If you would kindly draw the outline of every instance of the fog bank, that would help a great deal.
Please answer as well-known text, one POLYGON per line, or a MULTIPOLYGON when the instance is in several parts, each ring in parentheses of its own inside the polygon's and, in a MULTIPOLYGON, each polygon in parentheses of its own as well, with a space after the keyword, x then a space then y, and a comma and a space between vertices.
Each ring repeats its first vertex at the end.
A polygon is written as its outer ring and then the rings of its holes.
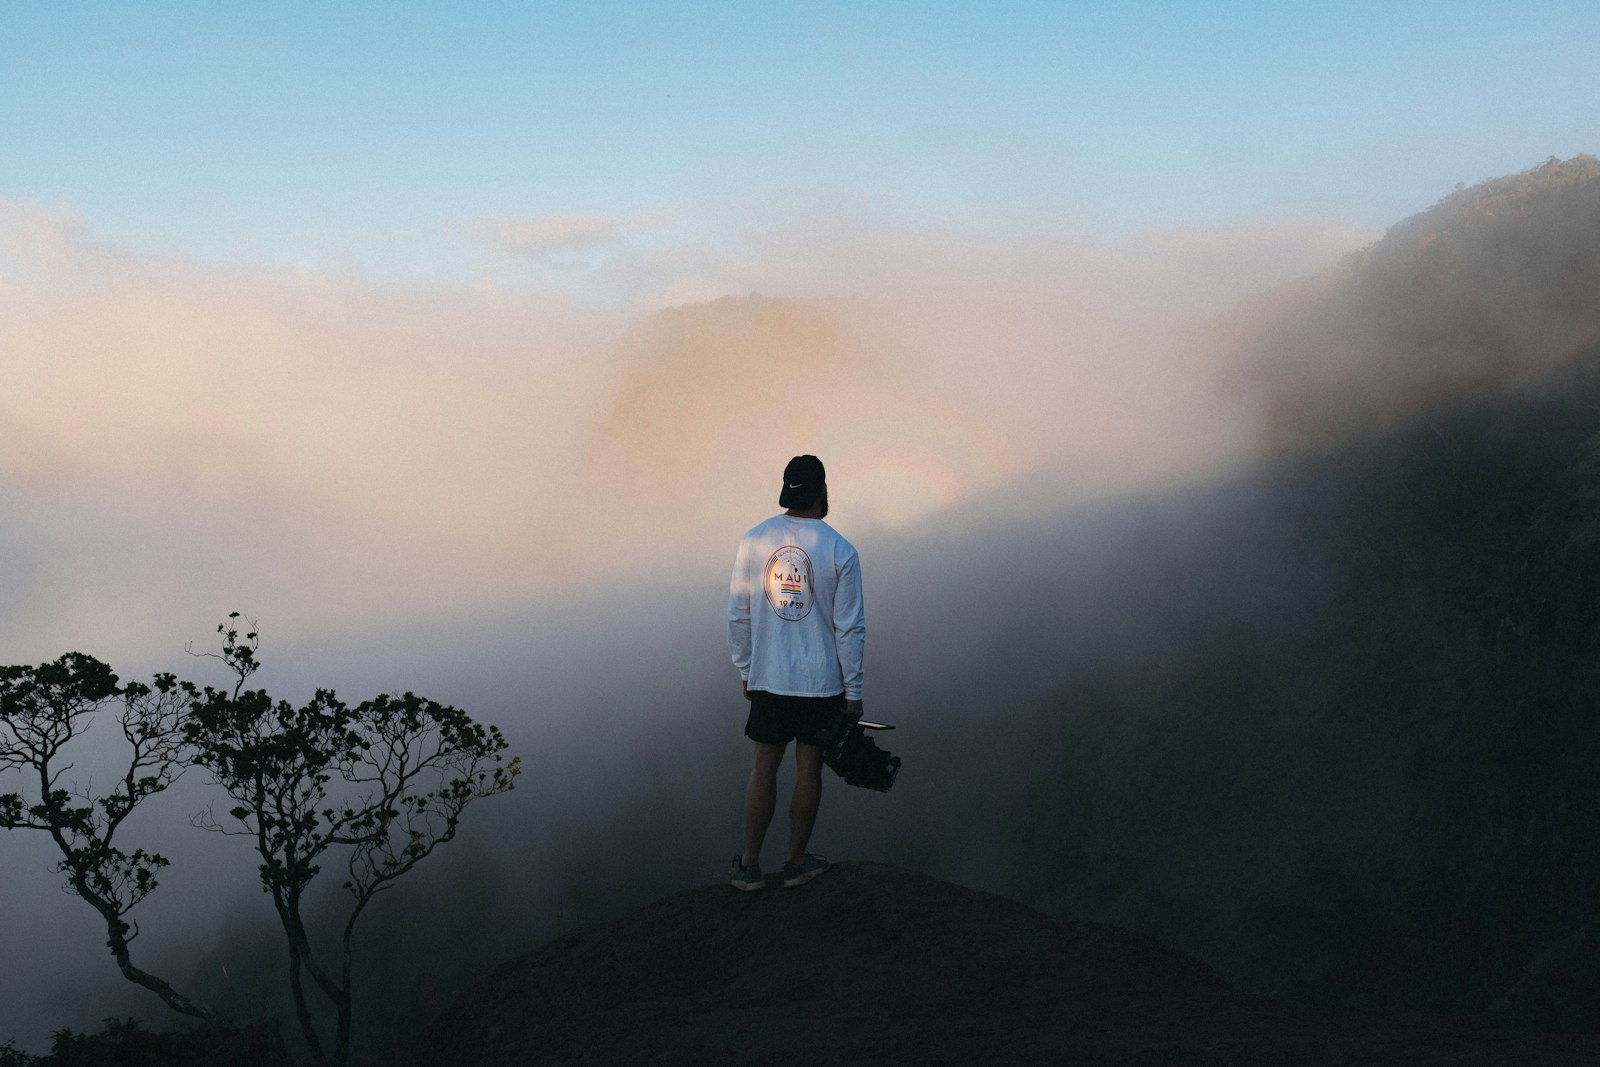
MULTIPOLYGON (((1204 474, 1248 446, 1251 416, 1212 388, 1218 369, 1190 342, 1192 327, 1252 289, 1321 267, 1371 236, 1331 224, 1154 234, 1119 246, 1066 238, 1003 242, 830 223, 748 234, 737 249, 620 252, 593 270, 592 287, 636 294, 622 309, 539 292, 489 271, 473 282, 380 286, 356 276, 212 266, 99 244, 70 218, 10 203, 0 213, 0 347, 12 384, 0 402, 0 538, 8 563, 0 577, 0 647, 11 662, 51 657, 68 648, 164 658, 217 612, 246 604, 284 633, 330 635, 406 617, 456 615, 631 578, 657 566, 637 553, 643 532, 655 551, 699 562, 723 559, 727 539, 770 508, 774 473, 790 454, 815 451, 836 471, 835 498, 871 526, 894 527, 1049 469, 1088 493, 1204 474)), ((613 232, 590 219, 587 240, 613 232)))
MULTIPOLYGON (((1253 454, 1254 402, 1217 387, 1230 370, 1198 327, 1250 291, 1325 265, 1369 236, 1333 225, 1152 234, 1121 246, 1070 239, 1000 242, 833 224, 749 234, 738 250, 611 258, 593 282, 640 294, 624 309, 539 293, 488 274, 475 282, 383 287, 353 276, 213 267, 101 245, 66 219, 13 203, 0 212, 0 345, 14 386, 0 402, 2 661, 36 662, 76 648, 102 657, 128 678, 159 669, 218 683, 180 650, 235 607, 261 620, 267 668, 254 681, 290 699, 330 685, 349 698, 412 688, 502 725, 530 769, 516 793, 474 812, 464 838, 374 918, 370 964, 397 974, 420 964, 396 939, 416 901, 471 899, 482 923, 450 926, 433 960, 445 981, 615 905, 710 877, 733 829, 744 758, 720 623, 727 565, 738 533, 774 510, 776 474, 790 454, 815 451, 828 462, 836 524, 862 548, 874 612, 872 707, 891 721, 1015 705, 1045 681, 1026 669, 1045 647, 1010 641, 1016 620, 1069 606, 1080 653, 1140 657, 1134 632, 1099 627, 1113 590, 1082 590, 1116 533, 1018 535, 1084 505, 1201 485, 1253 454), (994 585, 1036 603, 1024 613, 994 585)), ((277 986, 277 948, 248 855, 187 825, 208 791, 197 773, 127 829, 175 862, 140 912, 142 957, 237 1012, 260 1011, 277 986)), ((0 938, 13 947, 0 1033, 37 1047, 52 1026, 90 1024, 114 1008, 156 1018, 156 1007, 118 981, 84 904, 61 895, 42 844, 15 833, 0 836, 0 938)), ((828 816, 840 847, 1001 889, 998 842, 976 821, 951 830, 906 812, 947 812, 955 794, 932 796, 962 741, 949 727, 895 737, 911 768, 885 822, 880 798, 836 792, 828 816)), ((612 230, 588 222, 572 240, 603 241, 612 230)), ((535 226, 512 236, 556 240, 535 226)))

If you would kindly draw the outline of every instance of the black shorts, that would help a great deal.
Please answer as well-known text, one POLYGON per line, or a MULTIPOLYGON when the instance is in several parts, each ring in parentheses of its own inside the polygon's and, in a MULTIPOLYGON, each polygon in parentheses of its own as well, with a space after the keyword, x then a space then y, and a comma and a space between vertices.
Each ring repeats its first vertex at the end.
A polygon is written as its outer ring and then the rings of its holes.
POLYGON ((803 697, 779 695, 759 690, 750 690, 750 708, 745 731, 746 737, 758 742, 779 744, 794 740, 810 744, 820 744, 823 736, 847 703, 843 694, 825 697, 803 697))

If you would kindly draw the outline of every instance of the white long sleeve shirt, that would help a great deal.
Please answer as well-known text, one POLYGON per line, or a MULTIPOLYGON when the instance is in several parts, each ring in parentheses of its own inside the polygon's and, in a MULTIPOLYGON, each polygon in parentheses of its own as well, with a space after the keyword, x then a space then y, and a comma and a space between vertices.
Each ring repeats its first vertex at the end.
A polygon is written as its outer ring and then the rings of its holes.
POLYGON ((750 529, 741 540, 732 574, 728 608, 728 635, 733 662, 750 689, 791 696, 824 697, 844 693, 847 699, 862 700, 865 624, 859 558, 853 546, 823 521, 780 514, 750 529))

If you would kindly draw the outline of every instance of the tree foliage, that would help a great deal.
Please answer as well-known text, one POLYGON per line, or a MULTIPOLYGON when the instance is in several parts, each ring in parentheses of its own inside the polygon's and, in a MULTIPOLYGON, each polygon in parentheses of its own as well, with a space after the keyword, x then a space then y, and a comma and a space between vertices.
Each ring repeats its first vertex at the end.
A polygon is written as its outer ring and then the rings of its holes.
MULTIPOLYGON (((204 766, 230 800, 224 817, 211 807, 193 819, 203 829, 246 837, 256 850, 261 886, 270 895, 288 944, 290 987, 299 1027, 314 1063, 348 1063, 353 1017, 352 965, 358 920, 371 902, 457 834, 464 812, 474 801, 509 790, 520 769, 498 728, 482 726, 461 709, 413 694, 380 695, 351 706, 326 689, 299 706, 244 687, 259 666, 257 629, 241 631, 236 612, 220 627, 222 650, 214 654, 235 676, 231 689, 200 688, 169 673, 124 685, 106 663, 76 651, 39 666, 0 666, 0 773, 20 779, 20 788, 0 795, 0 828, 39 831, 54 841, 67 887, 101 914, 109 946, 124 976, 158 995, 170 1008, 208 1023, 218 1041, 231 1035, 213 1010, 133 963, 131 948, 140 931, 128 914, 156 889, 168 859, 152 850, 124 847, 119 836, 131 815, 194 765, 204 766), (97 791, 72 762, 74 748, 100 712, 115 705, 126 753, 109 788, 97 791), (349 906, 336 937, 316 937, 305 920, 306 894, 329 864, 339 864, 349 906), (330 1045, 323 1044, 310 989, 330 1004, 336 1022, 330 1045)), ((114 1021, 101 1036, 60 1031, 50 1058, 33 1060, 8 1045, 0 1048, 0 1062, 77 1063, 111 1049, 130 1063, 173 1040, 198 1050, 211 1038, 157 1035, 114 1021)), ((275 1039, 260 1048, 275 1056, 275 1039)))
POLYGON ((127 819, 143 802, 167 789, 182 774, 189 761, 182 728, 198 689, 170 674, 157 674, 152 683, 131 682, 121 687, 112 668, 91 656, 74 652, 42 665, 0 667, 0 771, 19 771, 23 788, 0 795, 0 827, 41 832, 50 836, 60 856, 55 870, 64 875, 69 889, 97 911, 106 925, 109 948, 125 978, 157 994, 174 1011, 212 1023, 216 1013, 132 962, 131 947, 140 929, 127 915, 158 886, 158 873, 169 864, 165 856, 139 848, 125 850, 116 840, 127 819), (69 754, 99 711, 109 704, 121 704, 117 718, 127 747, 126 759, 110 791, 100 792, 68 775, 75 769, 69 754))
POLYGON ((356 923, 373 899, 457 834, 462 816, 470 803, 511 789, 521 764, 502 757, 507 744, 498 729, 477 724, 463 710, 412 694, 381 695, 351 706, 330 690, 317 690, 310 701, 298 706, 243 687, 258 667, 259 635, 253 624, 242 632, 237 612, 217 628, 224 641, 219 657, 236 678, 231 690, 206 687, 184 728, 196 762, 210 772, 232 802, 224 819, 209 811, 196 821, 208 830, 250 838, 258 856, 261 886, 270 896, 286 938, 290 961, 290 984, 301 1032, 314 1062, 344 1065, 348 1059, 353 1015, 352 964, 356 923), (340 862, 350 905, 333 946, 319 946, 305 920, 306 893, 328 862, 340 862), (336 1013, 331 1053, 318 1030, 305 977, 336 1013))
POLYGON ((0 1067, 222 1067, 288 1067, 292 1062, 284 1052, 275 1027, 266 1024, 240 1030, 224 1026, 207 1026, 186 1031, 164 1032, 152 1031, 133 1018, 104 1018, 100 1032, 81 1032, 66 1028, 52 1031, 50 1052, 36 1057, 18 1049, 10 1041, 0 1046, 0 1067))

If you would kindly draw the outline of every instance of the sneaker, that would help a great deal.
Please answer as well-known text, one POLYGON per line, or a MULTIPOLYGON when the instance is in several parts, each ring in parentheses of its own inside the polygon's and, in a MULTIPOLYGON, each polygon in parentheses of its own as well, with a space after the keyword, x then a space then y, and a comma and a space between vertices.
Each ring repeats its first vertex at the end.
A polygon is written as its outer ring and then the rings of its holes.
POLYGON ((765 887, 765 880, 760 868, 759 861, 755 861, 748 867, 741 865, 742 855, 736 854, 732 860, 730 875, 730 884, 741 891, 750 892, 761 890, 765 887))
POLYGON ((783 884, 785 888, 794 888, 802 885, 818 876, 828 869, 830 864, 826 858, 818 854, 806 853, 801 860, 795 863, 786 863, 783 870, 783 884))

